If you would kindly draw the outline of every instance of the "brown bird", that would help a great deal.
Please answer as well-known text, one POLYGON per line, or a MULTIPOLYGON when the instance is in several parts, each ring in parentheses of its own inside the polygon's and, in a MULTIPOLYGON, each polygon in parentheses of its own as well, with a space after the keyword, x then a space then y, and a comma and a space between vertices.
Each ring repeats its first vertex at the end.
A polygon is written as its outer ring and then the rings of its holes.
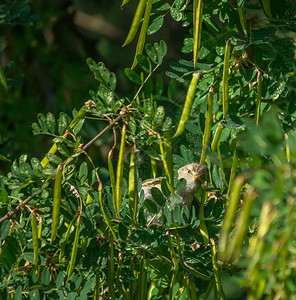
MULTIPOLYGON (((183 178, 186 180, 186 184, 183 188, 178 190, 174 193, 181 197, 181 202, 177 205, 181 206, 186 205, 190 210, 194 195, 197 191, 206 178, 206 169, 203 165, 196 163, 192 163, 181 167, 178 171, 178 180, 183 178)), ((152 188, 155 187, 161 190, 161 180, 166 177, 157 177, 159 178, 145 180, 142 184, 142 188, 144 192, 144 199, 148 199, 154 201, 151 191, 152 188)), ((160 211, 161 207, 156 203, 158 211, 156 214, 148 213, 147 218, 147 223, 149 226, 152 222, 157 224, 163 222, 163 218, 160 211)), ((176 205, 172 203, 172 207, 176 205)))

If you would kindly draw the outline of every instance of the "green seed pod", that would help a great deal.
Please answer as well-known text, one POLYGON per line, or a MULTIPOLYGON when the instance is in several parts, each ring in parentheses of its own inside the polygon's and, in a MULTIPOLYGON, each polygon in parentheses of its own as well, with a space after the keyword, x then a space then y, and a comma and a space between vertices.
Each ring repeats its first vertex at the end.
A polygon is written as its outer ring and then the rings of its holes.
POLYGON ((184 124, 189 120, 190 114, 191 109, 194 98, 197 85, 198 82, 200 77, 200 73, 194 73, 188 89, 184 105, 180 120, 175 134, 173 138, 174 138, 180 135, 184 132, 185 129, 184 124))
POLYGON ((240 175, 235 178, 231 191, 231 193, 226 211, 224 216, 223 223, 220 233, 219 248, 219 255, 221 260, 226 261, 227 261, 227 249, 229 241, 229 237, 233 224, 234 218, 235 218, 240 198, 240 193, 245 180, 244 176, 240 175))
POLYGON ((53 207, 52 217, 51 236, 51 244, 55 239, 57 234, 57 230, 59 222, 59 214, 61 199, 61 188, 63 169, 63 164, 60 164, 57 169, 57 172, 54 185, 53 207))
POLYGON ((211 237, 210 239, 210 243, 212 255, 212 262, 214 271, 214 275, 216 287, 217 290, 219 295, 219 299, 223 300, 225 299, 225 295, 223 290, 222 285, 220 274, 219 267, 217 260, 217 252, 215 242, 211 237))
POLYGON ((153 0, 149 0, 147 1, 147 5, 146 7, 143 21, 137 45, 133 63, 131 69, 135 68, 135 67, 137 64, 137 56, 138 54, 142 54, 144 47, 146 39, 146 35, 149 23, 153 0))
POLYGON ((137 221, 136 220, 138 203, 138 194, 137 181, 138 183, 137 176, 137 172, 136 153, 136 144, 134 144, 133 149, 131 152, 130 160, 129 173, 129 184, 128 182, 129 190, 130 208, 132 209, 133 215, 133 222, 137 221))
POLYGON ((33 210, 31 214, 32 232, 33 250, 34 256, 33 263, 33 267, 35 270, 37 276, 38 273, 39 253, 39 241, 38 236, 37 223, 36 212, 33 210))
POLYGON ((120 206, 121 208, 122 192, 122 182, 123 178, 124 158, 125 153, 126 133, 126 124, 124 123, 122 127, 121 137, 121 141, 118 159, 117 169, 116 180, 116 204, 115 211, 117 216, 119 216, 120 206))
POLYGON ((199 209, 200 230, 200 232, 203 238, 205 247, 208 245, 209 241, 209 236, 207 228, 205 223, 204 216, 204 206, 205 202, 207 199, 208 194, 206 190, 207 188, 207 184, 205 184, 202 195, 201 199, 201 203, 199 209))
POLYGON ((193 0, 193 13, 194 11, 193 20, 193 36, 194 46, 193 55, 194 67, 195 67, 197 62, 200 46, 201 39, 202 25, 202 20, 203 4, 203 0, 193 0))
POLYGON ((258 126, 260 119, 261 106, 262 88, 262 73, 259 71, 258 70, 257 77, 257 87, 256 104, 256 110, 255 115, 256 123, 258 126))
POLYGON ((229 86, 228 82, 229 76, 229 63, 230 57, 231 43, 231 39, 229 39, 226 44, 226 47, 224 56, 223 75, 222 88, 223 108, 223 118, 225 118, 228 112, 229 100, 229 86))
POLYGON ((203 142, 202 153, 200 161, 200 164, 204 164, 204 163, 206 159, 206 153, 208 148, 210 144, 211 131, 213 115, 213 94, 214 88, 215 87, 211 86, 209 91, 207 107, 205 123, 205 128, 203 136, 203 142))
POLYGON ((75 266, 77 254, 79 241, 80 232, 81 216, 81 210, 79 216, 78 214, 77 224, 74 240, 72 251, 70 262, 67 268, 67 281, 65 282, 68 282, 73 272, 75 266))
POLYGON ((146 5, 147 0, 139 0, 139 2, 133 19, 132 24, 129 31, 128 35, 123 45, 123 47, 131 43, 134 38, 136 34, 138 29, 141 22, 142 16, 143 16, 146 5))

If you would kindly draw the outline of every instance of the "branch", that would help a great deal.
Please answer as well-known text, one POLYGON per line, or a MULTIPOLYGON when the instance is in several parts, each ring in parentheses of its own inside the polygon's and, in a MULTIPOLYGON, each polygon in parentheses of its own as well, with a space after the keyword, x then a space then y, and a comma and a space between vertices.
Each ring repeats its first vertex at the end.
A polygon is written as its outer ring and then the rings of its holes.
MULTIPOLYGON (((108 125, 97 135, 90 141, 85 145, 83 146, 82 150, 86 150, 88 148, 99 138, 107 131, 111 128, 122 118, 125 113, 125 111, 123 111, 121 115, 120 115, 112 122, 108 125)), ((36 196, 36 194, 32 194, 27 198, 19 205, 13 210, 10 211, 0 219, 0 224, 4 222, 5 220, 10 219, 11 219, 13 215, 17 212, 22 209, 22 207, 26 204, 36 196)))
POLYGON ((23 201, 22 201, 20 205, 19 205, 14 209, 10 211, 5 215, 1 218, 0 219, 0 224, 4 222, 5 220, 9 219, 17 212, 22 209, 24 205, 25 205, 37 195, 35 194, 33 194, 31 195, 23 201))

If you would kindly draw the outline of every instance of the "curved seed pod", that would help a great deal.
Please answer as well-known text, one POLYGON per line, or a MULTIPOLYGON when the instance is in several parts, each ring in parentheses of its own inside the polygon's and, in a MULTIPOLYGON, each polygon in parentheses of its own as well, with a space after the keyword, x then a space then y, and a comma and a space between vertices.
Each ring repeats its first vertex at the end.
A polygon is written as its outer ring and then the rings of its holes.
POLYGON ((211 86, 209 91, 207 107, 205 123, 205 128, 203 136, 203 142, 202 153, 200 161, 200 164, 204 164, 204 163, 206 159, 206 153, 210 143, 211 132, 213 113, 213 94, 214 88, 215 87, 211 86))
POLYGON ((33 210, 31 214, 32 232, 33 250, 34 256, 33 263, 33 267, 35 270, 36 275, 38 274, 38 270, 39 254, 39 241, 38 236, 37 223, 36 212, 33 210))
POLYGON ((5 76, 2 68, 0 65, 0 82, 2 86, 6 89, 8 89, 6 77, 5 76))
POLYGON ((256 123, 258 126, 260 119, 261 104, 262 90, 262 73, 259 71, 258 70, 257 77, 257 88, 256 105, 256 111, 255 115, 256 123))
POLYGON ((239 174, 234 181, 232 188, 231 193, 228 204, 223 220, 223 224, 220 232, 219 249, 219 255, 221 259, 221 260, 226 261, 227 259, 227 249, 229 241, 229 237, 233 224, 234 218, 235 218, 238 205, 240 198, 240 193, 242 188, 245 181, 245 180, 244 176, 240 175, 239 174))
POLYGON ((198 82, 200 77, 200 73, 194 73, 188 89, 184 105, 180 120, 175 135, 172 137, 174 138, 180 135, 184 132, 185 129, 184 124, 188 121, 190 114, 191 109, 194 98, 197 85, 198 82))
POLYGON ((219 123, 216 129, 213 139, 211 146, 212 153, 215 153, 217 149, 217 146, 220 139, 221 134, 223 129, 223 125, 220 123, 219 123))
POLYGON ((57 234, 57 230, 59 221, 59 214, 61 199, 61 188, 63 169, 63 164, 60 164, 57 169, 57 172, 54 185, 53 207, 52 217, 51 236, 51 244, 55 239, 57 234))
MULTIPOLYGON (((79 241, 80 232, 81 216, 81 210, 80 210, 77 221, 77 225, 75 233, 74 241, 72 251, 70 262, 67 269, 67 281, 65 282, 68 282, 71 276, 75 266, 77 254, 79 241)), ((81 209, 80 207, 79 209, 81 209)))
POLYGON ((217 252, 215 242, 211 237, 210 239, 210 243, 212 255, 212 262, 214 271, 214 275, 216 287, 217 290, 219 295, 219 299, 223 300, 225 299, 225 295, 223 290, 222 285, 220 274, 219 267, 217 260, 217 252))
POLYGON ((229 199, 231 190, 232 190, 233 181, 234 181, 236 175, 238 163, 238 161, 237 146, 234 150, 233 160, 231 170, 229 182, 227 194, 227 198, 229 199))
POLYGON ((148 0, 147 3, 147 4, 141 29, 137 45, 133 63, 131 69, 133 69, 137 64, 137 56, 138 54, 142 54, 144 47, 146 39, 146 35, 149 23, 153 0, 148 0))
POLYGON ((245 15, 245 9, 243 4, 242 6, 238 8, 238 11, 240 23, 242 28, 245 35, 247 36, 246 20, 245 15))
POLYGON ((60 249, 61 249, 60 251, 59 258, 59 262, 63 261, 64 257, 64 254, 67 243, 69 239, 72 227, 78 216, 78 213, 76 213, 68 226, 67 230, 64 237, 64 241, 61 246, 60 249))
POLYGON ((115 296, 115 280, 114 282, 115 276, 114 251, 114 240, 112 235, 110 235, 109 247, 108 252, 108 299, 116 299, 115 296))
POLYGON ((131 0, 123 0, 121 6, 121 8, 129 2, 131 0))
POLYGON ((209 241, 209 236, 207 228, 205 223, 204 216, 204 206, 206 199, 207 201, 208 192, 206 191, 207 187, 207 184, 205 184, 203 190, 201 199, 201 203, 199 209, 200 230, 200 232, 204 241, 205 247, 208 245, 209 241))
POLYGON ((229 100, 229 86, 228 82, 229 76, 229 64, 231 45, 231 39, 229 39, 226 44, 226 47, 224 56, 223 75, 222 88, 223 108, 223 118, 225 118, 228 112, 229 100))
POLYGON ((121 141, 119 153, 117 166, 116 183, 116 204, 115 211, 117 216, 119 216, 120 206, 121 208, 122 188, 123 173, 124 163, 125 148, 126 138, 126 124, 124 123, 122 127, 121 137, 121 141))
POLYGON ((227 248, 227 261, 234 261, 238 259, 239 255, 241 252, 241 247, 248 229, 249 222, 251 211, 252 205, 256 197, 254 187, 249 187, 246 191, 244 196, 243 205, 243 206, 239 215, 237 218, 236 223, 236 229, 234 233, 231 237, 231 239, 227 248))
POLYGON ((113 131, 114 143, 108 154, 108 167, 110 178, 111 187, 112 193, 112 201, 114 210, 116 211, 116 183, 114 171, 112 160, 115 147, 116 147, 116 134, 115 129, 113 126, 113 131))
POLYGON ((128 35, 123 45, 123 47, 131 43, 135 36, 139 27, 146 5, 146 0, 139 0, 139 2, 133 19, 132 24, 129 31, 128 35))
MULTIPOLYGON (((163 131, 163 137, 164 155, 165 153, 168 169, 168 171, 172 180, 173 181, 173 160, 172 156, 173 151, 172 149, 171 134, 170 130, 165 130, 167 131, 163 131)), ((173 183, 172 181, 171 183, 173 186, 173 183)))
POLYGON ((129 173, 129 191, 130 207, 132 208, 133 216, 133 222, 137 221, 136 220, 138 203, 138 189, 137 184, 138 180, 137 179, 137 175, 136 148, 136 144, 134 144, 133 149, 131 152, 130 160, 129 173))
POLYGON ((193 0, 193 14, 194 12, 193 19, 193 37, 194 45, 193 56, 194 66, 195 68, 196 64, 198 57, 200 46, 201 39, 202 23, 202 22, 203 0, 193 0))
POLYGON ((172 194, 174 192, 173 183, 173 174, 170 172, 168 164, 166 155, 163 144, 162 139, 160 135, 161 134, 157 134, 157 137, 159 141, 161 156, 162 156, 164 169, 167 181, 166 181, 168 188, 172 194))

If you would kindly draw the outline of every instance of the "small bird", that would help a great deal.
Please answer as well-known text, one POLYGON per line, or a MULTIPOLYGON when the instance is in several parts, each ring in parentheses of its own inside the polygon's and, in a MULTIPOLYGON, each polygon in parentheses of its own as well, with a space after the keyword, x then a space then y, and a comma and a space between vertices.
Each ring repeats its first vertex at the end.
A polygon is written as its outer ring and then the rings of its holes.
MULTIPOLYGON (((181 199, 180 203, 178 205, 182 206, 185 205, 190 209, 195 194, 201 185, 206 179, 206 169, 203 165, 196 163, 192 163, 181 167, 178 171, 178 179, 184 178, 186 181, 186 186, 176 191, 175 194, 179 195, 181 199)), ((145 180, 142 184, 142 189, 144 192, 144 199, 148 199, 154 201, 151 191, 152 188, 155 187, 161 190, 161 180, 166 177, 157 177, 159 178, 145 180)), ((152 222, 158 224, 163 222, 163 217, 158 215, 158 213, 154 214, 148 212, 147 219, 147 223, 149 226, 152 222)), ((158 211, 162 208, 156 203, 158 211)))

